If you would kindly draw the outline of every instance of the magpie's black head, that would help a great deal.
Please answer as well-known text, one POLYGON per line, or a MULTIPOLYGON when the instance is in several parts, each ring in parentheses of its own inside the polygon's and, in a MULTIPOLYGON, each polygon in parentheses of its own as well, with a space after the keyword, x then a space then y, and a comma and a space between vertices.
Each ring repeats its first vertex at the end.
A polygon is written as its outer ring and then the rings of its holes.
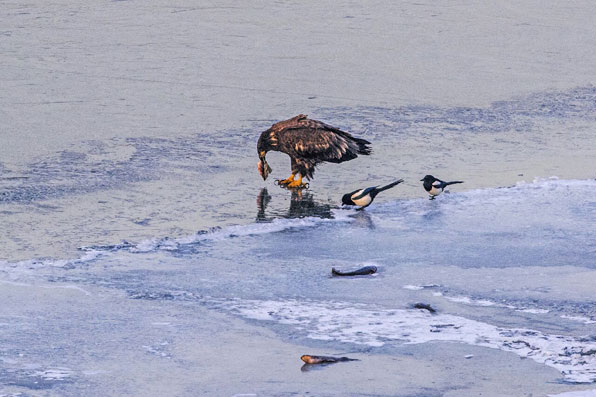
POLYGON ((427 175, 422 179, 420 181, 432 183, 436 181, 437 180, 434 176, 430 175, 427 175))
POLYGON ((342 204, 345 205, 354 205, 353 201, 351 200, 351 196, 348 192, 348 194, 344 194, 342 198, 342 204))

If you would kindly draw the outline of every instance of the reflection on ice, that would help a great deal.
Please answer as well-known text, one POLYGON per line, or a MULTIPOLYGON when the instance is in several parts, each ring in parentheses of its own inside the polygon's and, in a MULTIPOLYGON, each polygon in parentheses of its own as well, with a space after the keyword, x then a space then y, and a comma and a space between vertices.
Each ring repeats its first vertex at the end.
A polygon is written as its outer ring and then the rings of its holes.
POLYGON ((277 218, 285 218, 290 219, 294 218, 317 217, 324 219, 328 219, 333 218, 332 206, 328 203, 321 203, 316 200, 311 192, 305 191, 298 189, 290 189, 291 198, 289 207, 286 212, 274 211, 267 214, 267 207, 272 198, 269 194, 266 188, 262 188, 257 197, 257 208, 258 210, 256 218, 257 222, 271 221, 277 218))

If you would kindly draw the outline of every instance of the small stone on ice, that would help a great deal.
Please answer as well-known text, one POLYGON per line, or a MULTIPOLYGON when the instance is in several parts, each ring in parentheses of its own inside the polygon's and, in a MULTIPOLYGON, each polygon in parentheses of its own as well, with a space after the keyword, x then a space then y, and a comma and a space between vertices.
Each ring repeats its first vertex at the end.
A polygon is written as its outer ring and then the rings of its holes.
POLYGON ((466 354, 465 359, 470 359, 474 357, 474 355, 473 355, 469 354, 471 355, 467 355, 466 354))

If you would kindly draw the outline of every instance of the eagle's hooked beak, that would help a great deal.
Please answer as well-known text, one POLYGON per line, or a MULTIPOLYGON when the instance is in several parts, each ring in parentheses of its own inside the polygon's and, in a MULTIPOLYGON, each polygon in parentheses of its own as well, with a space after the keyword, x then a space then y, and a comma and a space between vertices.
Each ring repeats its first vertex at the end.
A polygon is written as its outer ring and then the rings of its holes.
POLYGON ((265 158, 265 154, 260 154, 259 158, 260 160, 258 164, 258 169, 259 173, 263 179, 264 180, 266 180, 272 170, 270 166, 268 164, 265 158))

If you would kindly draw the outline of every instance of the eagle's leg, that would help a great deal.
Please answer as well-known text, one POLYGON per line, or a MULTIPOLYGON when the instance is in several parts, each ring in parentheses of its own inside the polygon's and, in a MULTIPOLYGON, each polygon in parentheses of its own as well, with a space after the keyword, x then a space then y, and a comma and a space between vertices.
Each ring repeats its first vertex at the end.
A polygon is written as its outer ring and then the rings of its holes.
POLYGON ((295 175, 293 172, 287 179, 282 180, 278 180, 276 181, 278 185, 287 185, 294 181, 295 175))
POLYGON ((303 188, 307 187, 307 184, 302 182, 302 175, 300 174, 298 174, 298 180, 295 180, 290 183, 286 185, 289 188, 303 188))

